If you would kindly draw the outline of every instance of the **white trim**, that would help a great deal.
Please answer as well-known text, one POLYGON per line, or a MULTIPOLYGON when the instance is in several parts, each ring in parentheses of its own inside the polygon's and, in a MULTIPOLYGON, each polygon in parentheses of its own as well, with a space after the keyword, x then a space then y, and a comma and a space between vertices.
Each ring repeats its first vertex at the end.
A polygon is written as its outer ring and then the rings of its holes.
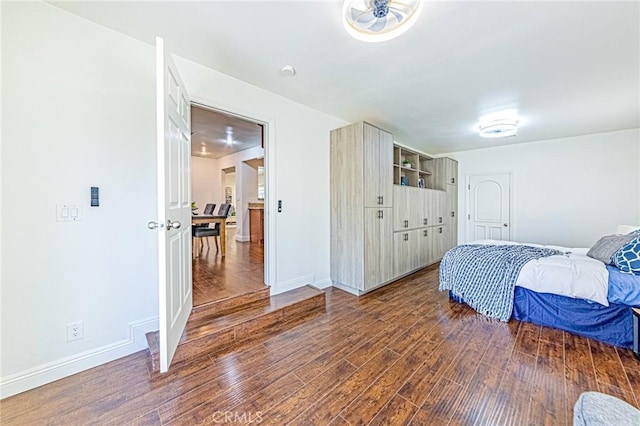
POLYGON ((328 288, 332 286, 332 282, 330 278, 326 278, 328 279, 321 280, 314 283, 313 282, 313 286, 317 288, 322 289, 328 288))
POLYGON ((277 201, 274 196, 275 192, 276 172, 275 154, 276 128, 276 119, 272 116, 268 117, 261 114, 246 111, 208 99, 192 96, 190 102, 204 108, 215 110, 263 125, 265 127, 264 154, 265 177, 266 181, 265 189, 264 236, 265 251, 264 252, 264 280, 266 285, 271 285, 277 282, 276 265, 276 227, 275 214, 277 211, 277 201))
POLYGON ((270 293, 272 296, 278 294, 308 285, 318 286, 315 282, 314 274, 312 273, 282 282, 270 287, 270 293))
POLYGON ((238 235, 236 234, 235 240, 239 242, 246 242, 250 241, 250 236, 246 236, 238 235))
POLYGON ((128 338, 114 343, 67 357, 19 372, 0 379, 0 398, 5 398, 43 385, 72 375, 148 348, 145 334, 150 331, 157 331, 159 327, 159 321, 158 316, 138 321, 128 323, 128 338))

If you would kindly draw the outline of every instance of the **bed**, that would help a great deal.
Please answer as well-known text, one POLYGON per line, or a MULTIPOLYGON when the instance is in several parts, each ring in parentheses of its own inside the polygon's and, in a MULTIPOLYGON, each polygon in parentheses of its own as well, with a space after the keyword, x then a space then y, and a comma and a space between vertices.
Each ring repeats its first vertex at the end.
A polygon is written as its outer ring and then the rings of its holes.
MULTIPOLYGON (((633 315, 630 307, 640 307, 640 275, 624 273, 614 265, 608 265, 587 255, 589 249, 485 240, 454 248, 446 254, 441 264, 440 277, 440 289, 449 291, 450 297, 455 301, 468 304, 482 314, 505 321, 511 318, 555 328, 628 349, 633 349, 633 315), (502 268, 493 264, 504 253, 509 253, 504 262, 511 266, 521 263, 512 277, 502 268), (475 292, 463 286, 475 280, 482 287, 488 287, 475 292), (479 253, 485 256, 485 266, 481 258, 472 257, 472 262, 466 255, 479 253), (513 286, 505 290, 502 286, 505 281, 515 281, 513 286), (491 288, 493 281, 500 282, 500 287, 491 288), (513 255, 515 249, 519 254, 513 255), (528 252, 521 256, 520 252, 528 252), (483 302, 485 297, 490 299, 483 302)), ((627 234, 640 228, 640 226, 618 227, 618 234, 627 234)))

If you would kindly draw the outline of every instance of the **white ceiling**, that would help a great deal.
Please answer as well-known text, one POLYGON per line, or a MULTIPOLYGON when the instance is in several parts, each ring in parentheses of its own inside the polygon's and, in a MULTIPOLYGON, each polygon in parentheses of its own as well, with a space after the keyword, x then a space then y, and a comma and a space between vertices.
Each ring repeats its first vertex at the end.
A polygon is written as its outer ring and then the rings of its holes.
POLYGON ((151 44, 161 34, 172 52, 288 98, 349 121, 367 120, 393 132, 396 140, 431 154, 640 127, 640 2, 540 1, 531 2, 427 1, 416 25, 398 39, 374 44, 360 42, 348 36, 341 24, 342 1, 212 1, 204 2, 53 2, 60 7, 151 44), (523 124, 517 137, 489 140, 478 137, 476 129, 479 116, 508 108, 518 109, 523 124), (296 77, 281 77, 279 69, 288 63, 297 69, 296 77))

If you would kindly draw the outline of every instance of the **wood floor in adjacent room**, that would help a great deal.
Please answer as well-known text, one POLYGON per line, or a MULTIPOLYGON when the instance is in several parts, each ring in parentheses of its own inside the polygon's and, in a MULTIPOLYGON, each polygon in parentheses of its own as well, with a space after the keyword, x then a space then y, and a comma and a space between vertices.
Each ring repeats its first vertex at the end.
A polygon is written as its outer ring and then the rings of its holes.
POLYGON ((268 336, 257 336, 254 341, 230 352, 205 356, 162 375, 151 375, 146 351, 1 401, 1 424, 84 424, 189 425, 211 423, 244 423, 312 425, 399 424, 432 425, 448 424, 525 425, 571 425, 573 404, 582 391, 595 390, 615 395, 636 406, 640 403, 640 365, 631 352, 551 329, 514 321, 503 323, 486 320, 467 307, 449 301, 446 295, 437 291, 437 267, 431 267, 360 299, 336 289, 327 290, 327 311, 291 329, 268 336))
POLYGON ((248 293, 265 287, 264 280, 264 244, 236 241, 236 228, 228 226, 226 234, 226 254, 223 259, 220 251, 216 249, 214 237, 209 237, 209 247, 205 242, 201 251, 199 243, 194 248, 195 252, 192 262, 193 306, 199 306, 211 302, 248 293))

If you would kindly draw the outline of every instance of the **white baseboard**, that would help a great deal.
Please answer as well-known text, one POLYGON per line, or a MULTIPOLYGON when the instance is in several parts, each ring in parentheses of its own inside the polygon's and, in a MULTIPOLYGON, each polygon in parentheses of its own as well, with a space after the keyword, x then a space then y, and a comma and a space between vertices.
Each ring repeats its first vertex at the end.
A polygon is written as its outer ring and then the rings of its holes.
POLYGON ((313 284, 314 286, 320 289, 323 289, 328 288, 332 286, 332 282, 331 279, 328 278, 323 280, 317 281, 313 284))
POLYGON ((241 242, 246 242, 250 241, 250 236, 246 235, 236 235, 235 240, 241 242))
POLYGON ((155 317, 129 323, 129 338, 114 343, 73 355, 20 372, 0 379, 0 399, 8 397, 92 368, 147 348, 145 333, 159 329, 158 317, 155 317))
POLYGON ((271 287, 270 294, 273 295, 279 294, 288 291, 310 284, 315 286, 314 281, 314 273, 310 274, 299 277, 293 279, 278 283, 274 286, 273 284, 271 287))

